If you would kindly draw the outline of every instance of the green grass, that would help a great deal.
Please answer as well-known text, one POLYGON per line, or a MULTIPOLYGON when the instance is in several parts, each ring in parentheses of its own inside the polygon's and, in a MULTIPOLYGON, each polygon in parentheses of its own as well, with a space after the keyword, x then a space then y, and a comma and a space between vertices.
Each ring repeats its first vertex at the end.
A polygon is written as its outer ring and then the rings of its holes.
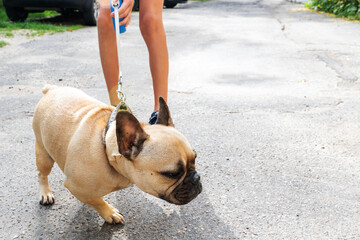
POLYGON ((309 0, 305 5, 305 7, 319 11, 335 14, 336 16, 343 17, 347 18, 351 20, 360 20, 360 0, 309 0))
POLYGON ((8 45, 8 43, 4 41, 0 41, 0 48, 6 45, 8 45))
POLYGON ((9 20, 4 9, 2 0, 0 0, 0 36, 12 37, 13 35, 12 31, 22 29, 29 30, 28 36, 40 36, 46 33, 51 34, 62 32, 75 30, 83 27, 82 25, 78 25, 64 26, 60 24, 51 23, 46 21, 47 18, 53 17, 59 15, 59 13, 52 11, 45 11, 41 13, 30 13, 27 19, 23 22, 13 22, 9 20))
POLYGON ((12 37, 15 35, 10 31, 6 32, 4 32, 4 35, 7 37, 12 37))
POLYGON ((35 13, 31 13, 29 14, 28 19, 36 19, 47 18, 57 16, 61 14, 55 11, 45 11, 43 12, 35 13))

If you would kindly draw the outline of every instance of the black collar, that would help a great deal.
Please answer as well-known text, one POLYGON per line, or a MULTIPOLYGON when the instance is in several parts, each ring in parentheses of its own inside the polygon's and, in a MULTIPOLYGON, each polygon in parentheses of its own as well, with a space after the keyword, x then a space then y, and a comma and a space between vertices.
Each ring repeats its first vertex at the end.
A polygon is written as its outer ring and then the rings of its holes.
POLYGON ((111 114, 106 126, 105 131, 105 136, 109 128, 111 123, 114 121, 115 121, 117 114, 120 111, 127 111, 131 113, 132 113, 132 112, 128 105, 124 102, 120 102, 115 108, 111 114))

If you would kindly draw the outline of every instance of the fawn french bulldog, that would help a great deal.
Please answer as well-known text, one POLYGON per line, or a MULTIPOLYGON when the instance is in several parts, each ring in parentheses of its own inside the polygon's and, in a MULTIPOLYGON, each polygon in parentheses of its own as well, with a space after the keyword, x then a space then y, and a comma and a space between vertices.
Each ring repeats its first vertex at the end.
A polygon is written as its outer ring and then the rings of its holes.
POLYGON ((114 108, 98 101, 75 88, 46 85, 43 89, 44 95, 36 106, 33 121, 33 128, 35 135, 36 164, 38 169, 39 187, 39 198, 40 204, 46 205, 55 203, 48 181, 48 177, 55 161, 66 176, 65 186, 77 199, 93 207, 107 223, 125 223, 124 219, 118 210, 103 200, 103 196, 111 192, 122 189, 134 184, 145 192, 174 204, 185 204, 191 201, 202 191, 202 187, 199 176, 195 169, 195 162, 196 154, 185 137, 174 128, 166 102, 161 97, 158 119, 155 125, 151 125, 139 122, 132 113, 125 111, 118 111, 115 121, 111 122, 106 133, 105 129, 109 118, 114 108))

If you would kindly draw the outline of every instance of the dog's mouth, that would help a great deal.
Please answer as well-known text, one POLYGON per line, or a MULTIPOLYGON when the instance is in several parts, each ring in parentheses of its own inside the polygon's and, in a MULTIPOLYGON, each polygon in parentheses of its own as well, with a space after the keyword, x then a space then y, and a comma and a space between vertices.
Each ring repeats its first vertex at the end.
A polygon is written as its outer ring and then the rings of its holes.
POLYGON ((184 186, 176 191, 173 192, 173 196, 176 200, 174 203, 174 204, 181 205, 187 204, 197 197, 202 191, 202 185, 200 181, 199 183, 194 186, 191 188, 184 186))
POLYGON ((193 171, 188 174, 183 181, 183 182, 176 187, 169 196, 164 195, 160 195, 159 197, 171 203, 178 205, 182 205, 186 204, 190 202, 198 196, 202 191, 202 185, 200 181, 200 176, 195 172, 197 171, 193 171))

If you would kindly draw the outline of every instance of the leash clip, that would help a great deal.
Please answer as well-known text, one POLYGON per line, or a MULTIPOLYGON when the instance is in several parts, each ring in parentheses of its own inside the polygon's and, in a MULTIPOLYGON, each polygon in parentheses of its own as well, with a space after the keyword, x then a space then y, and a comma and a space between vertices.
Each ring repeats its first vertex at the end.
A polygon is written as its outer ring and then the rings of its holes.
POLYGON ((122 74, 120 71, 118 85, 118 89, 115 91, 118 93, 118 97, 120 102, 125 102, 126 98, 126 96, 124 92, 122 90, 122 83, 123 85, 122 78, 122 74))

